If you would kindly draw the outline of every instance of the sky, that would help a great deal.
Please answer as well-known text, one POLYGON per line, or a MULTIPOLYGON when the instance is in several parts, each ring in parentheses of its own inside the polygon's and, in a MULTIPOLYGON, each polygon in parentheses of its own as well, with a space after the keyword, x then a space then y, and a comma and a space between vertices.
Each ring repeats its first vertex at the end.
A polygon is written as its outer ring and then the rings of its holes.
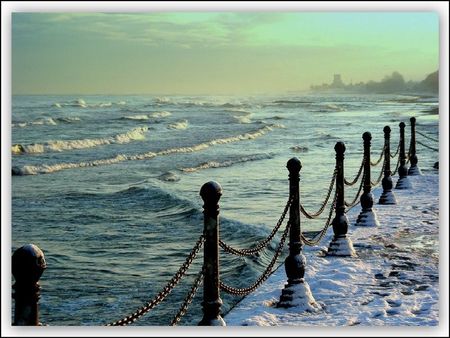
POLYGON ((149 94, 214 95, 278 93, 306 90, 313 84, 331 83, 334 74, 341 74, 344 83, 374 80, 378 81, 397 70, 408 80, 418 81, 439 68, 439 14, 434 12, 273 12, 159 12, 113 13, 90 12, 76 13, 12 13, 11 61, 12 65, 12 94, 149 94))

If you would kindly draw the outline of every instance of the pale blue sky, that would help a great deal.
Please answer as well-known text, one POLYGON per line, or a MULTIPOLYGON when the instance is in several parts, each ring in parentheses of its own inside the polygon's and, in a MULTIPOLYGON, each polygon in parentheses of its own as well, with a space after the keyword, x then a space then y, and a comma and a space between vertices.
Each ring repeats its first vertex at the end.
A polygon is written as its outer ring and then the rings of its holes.
POLYGON ((247 94, 265 92, 279 93, 285 91, 307 89, 311 85, 330 81, 334 73, 341 73, 345 82, 354 81, 379 80, 394 71, 399 71, 406 79, 419 80, 439 68, 439 17, 433 12, 246 12, 177 12, 148 13, 12 13, 12 94, 139 94, 143 93, 166 94, 247 94))

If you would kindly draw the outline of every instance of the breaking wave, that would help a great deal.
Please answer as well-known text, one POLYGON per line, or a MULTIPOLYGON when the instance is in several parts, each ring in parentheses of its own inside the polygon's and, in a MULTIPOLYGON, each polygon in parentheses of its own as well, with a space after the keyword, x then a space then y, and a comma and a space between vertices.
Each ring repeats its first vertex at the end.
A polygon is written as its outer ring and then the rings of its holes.
POLYGON ((128 155, 120 154, 112 158, 91 161, 72 163, 64 163, 49 165, 44 164, 35 166, 30 165, 26 165, 22 167, 12 167, 12 175, 31 175, 51 173, 66 169, 80 168, 114 164, 126 161, 129 161, 151 159, 155 157, 179 153, 190 153, 200 151, 216 145, 221 145, 246 140, 252 140, 262 136, 276 128, 280 128, 280 125, 267 125, 252 132, 250 132, 225 138, 216 139, 188 147, 171 148, 155 152, 149 152, 132 155, 128 155))
POLYGON ((80 98, 78 99, 66 102, 59 103, 59 102, 54 103, 53 106, 58 108, 69 107, 78 107, 82 108, 95 107, 101 107, 99 108, 106 107, 111 107, 116 105, 118 106, 122 106, 126 105, 126 101, 110 102, 105 102, 101 103, 89 104, 83 99, 80 98))
POLYGON ((80 118, 76 117, 61 117, 57 118, 41 118, 33 121, 27 122, 16 122, 11 124, 12 127, 19 127, 21 128, 34 125, 57 125, 60 123, 74 123, 80 121, 80 118))
POLYGON ((50 141, 40 144, 15 144, 10 148, 13 154, 37 153, 52 152, 59 152, 67 150, 91 148, 93 147, 110 144, 121 144, 128 143, 135 140, 141 140, 145 138, 145 134, 149 128, 146 127, 138 127, 126 133, 114 135, 110 137, 93 139, 69 140, 62 140, 50 141))
POLYGON ((170 129, 174 129, 183 130, 187 128, 188 126, 188 120, 184 119, 179 121, 178 121, 174 123, 168 125, 169 130, 170 129))
POLYGON ((167 111, 163 111, 161 112, 156 112, 149 114, 145 114, 126 116, 125 116, 120 119, 135 120, 148 120, 154 118, 162 118, 167 117, 173 115, 169 112, 167 111))
POLYGON ((221 162, 215 161, 210 161, 202 163, 196 167, 186 168, 180 169, 184 172, 195 172, 199 170, 213 168, 229 167, 235 164, 267 159, 273 158, 273 155, 269 154, 255 154, 241 157, 236 159, 232 159, 221 162))

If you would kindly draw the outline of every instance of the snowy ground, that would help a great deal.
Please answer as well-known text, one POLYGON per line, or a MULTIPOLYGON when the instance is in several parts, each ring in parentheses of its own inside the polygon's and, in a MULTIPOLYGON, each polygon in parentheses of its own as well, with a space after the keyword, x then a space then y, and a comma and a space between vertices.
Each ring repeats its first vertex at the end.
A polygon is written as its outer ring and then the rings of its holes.
POLYGON ((323 253, 327 248, 333 233, 331 227, 317 248, 304 247, 304 253, 307 259, 305 280, 309 285, 313 296, 323 309, 315 312, 307 312, 301 307, 294 307, 286 309, 275 307, 286 281, 284 266, 277 269, 261 287, 244 299, 224 317, 228 326, 316 326, 320 327, 339 326, 439 326, 439 175, 408 176, 413 188, 409 190, 393 190, 398 202, 398 205, 380 205, 376 204, 381 193, 380 187, 374 190, 375 201, 374 208, 380 222, 380 227, 357 227, 353 225, 360 211, 359 204, 347 213, 350 224, 348 233, 359 257, 353 258, 324 257, 323 253))

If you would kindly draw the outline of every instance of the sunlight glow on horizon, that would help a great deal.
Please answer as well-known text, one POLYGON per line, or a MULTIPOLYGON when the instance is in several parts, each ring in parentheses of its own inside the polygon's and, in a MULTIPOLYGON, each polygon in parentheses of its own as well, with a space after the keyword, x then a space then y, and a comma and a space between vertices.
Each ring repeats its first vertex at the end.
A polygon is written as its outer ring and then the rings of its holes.
POLYGON ((334 73, 341 74, 344 82, 377 81, 397 70, 408 80, 420 81, 439 68, 439 16, 432 12, 271 12, 166 12, 160 13, 12 13, 12 93, 17 94, 238 94, 275 93, 308 89, 310 85, 330 82, 334 73))

